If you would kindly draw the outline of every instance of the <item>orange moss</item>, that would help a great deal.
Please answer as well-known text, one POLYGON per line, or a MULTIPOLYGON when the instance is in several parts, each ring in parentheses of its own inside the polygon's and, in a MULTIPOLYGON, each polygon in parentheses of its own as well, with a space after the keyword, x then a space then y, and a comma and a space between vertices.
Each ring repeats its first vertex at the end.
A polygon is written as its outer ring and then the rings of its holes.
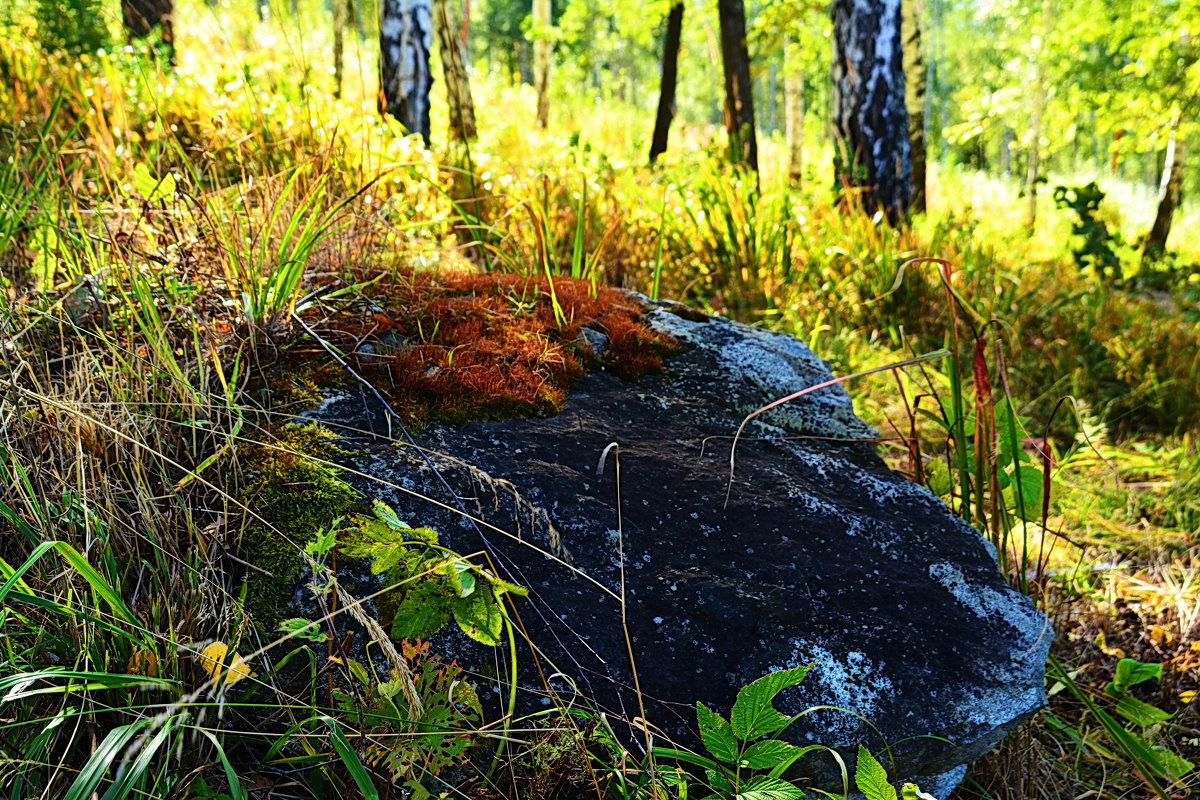
POLYGON ((415 421, 435 419, 456 424, 474 419, 550 415, 560 410, 570 386, 590 368, 608 368, 627 380, 662 367, 662 357, 678 348, 672 339, 654 332, 641 322, 642 309, 636 299, 619 290, 564 277, 548 280, 508 274, 402 272, 387 284, 377 284, 373 301, 379 309, 363 320, 332 320, 326 328, 354 338, 353 365, 371 378, 401 413, 415 421), (594 354, 583 335, 585 326, 609 337, 601 355, 594 354))

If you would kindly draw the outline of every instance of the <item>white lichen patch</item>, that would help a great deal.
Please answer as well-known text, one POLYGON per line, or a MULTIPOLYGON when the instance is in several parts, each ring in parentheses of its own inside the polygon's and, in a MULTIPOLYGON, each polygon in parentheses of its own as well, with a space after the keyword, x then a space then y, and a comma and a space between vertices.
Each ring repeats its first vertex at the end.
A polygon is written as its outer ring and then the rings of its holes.
POLYGON ((836 747, 852 746, 861 738, 863 723, 860 718, 874 720, 880 717, 882 700, 893 692, 893 685, 887 674, 886 664, 874 661, 861 651, 850 651, 841 658, 820 645, 802 640, 792 640, 793 651, 789 667, 813 664, 802 685, 805 689, 804 694, 810 698, 820 698, 817 704, 833 707, 842 711, 821 711, 821 720, 828 735, 821 744, 836 747))
POLYGON ((931 565, 928 570, 930 577, 950 593, 956 600, 982 619, 990 621, 1001 621, 1012 627, 1017 633, 1016 645, 1019 649, 1027 651, 1039 646, 1048 647, 1052 633, 1044 618, 1027 599, 1013 591, 1001 592, 989 586, 969 583, 961 570, 955 565, 948 562, 939 562, 931 565))

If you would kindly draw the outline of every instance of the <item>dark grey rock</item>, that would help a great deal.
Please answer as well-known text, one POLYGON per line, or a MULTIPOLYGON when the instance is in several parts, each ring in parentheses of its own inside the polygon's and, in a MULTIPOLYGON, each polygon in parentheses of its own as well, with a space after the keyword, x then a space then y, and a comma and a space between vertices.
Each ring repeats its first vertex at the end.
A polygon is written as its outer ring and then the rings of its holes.
MULTIPOLYGON (((584 377, 557 418, 427 427, 419 436, 420 450, 402 442, 377 404, 357 390, 329 399, 314 417, 382 436, 355 441, 354 469, 373 477, 359 488, 393 505, 408 522, 438 528, 444 544, 462 553, 486 550, 501 573, 532 589, 520 612, 527 636, 520 659, 524 711, 550 705, 533 663, 534 649, 561 700, 599 705, 614 729, 636 745, 643 735, 628 723, 641 715, 618 602, 624 565, 626 615, 646 717, 663 738, 696 749, 695 701, 727 712, 739 688, 772 670, 814 664, 803 684, 780 695, 779 708, 793 714, 818 705, 839 707, 807 714, 788 730, 789 739, 835 746, 849 758, 860 742, 876 753, 889 745, 897 776, 948 793, 969 764, 1044 703, 1043 670, 1051 632, 1044 617, 999 575, 992 546, 926 490, 889 471, 862 439, 875 435, 855 414, 841 386, 828 387, 782 407, 746 428, 728 508, 724 504, 731 438, 745 415, 777 398, 830 379, 828 368, 797 340, 719 319, 692 323, 658 307, 648 314, 651 324, 687 345, 662 373, 629 384, 601 371, 584 377), (598 474, 599 457, 612 442, 620 443, 598 474), (495 529, 445 509, 459 507, 495 529)), ((451 633, 434 645, 476 671, 504 677, 507 659, 451 633)), ((832 759, 807 765, 830 778, 832 759)))

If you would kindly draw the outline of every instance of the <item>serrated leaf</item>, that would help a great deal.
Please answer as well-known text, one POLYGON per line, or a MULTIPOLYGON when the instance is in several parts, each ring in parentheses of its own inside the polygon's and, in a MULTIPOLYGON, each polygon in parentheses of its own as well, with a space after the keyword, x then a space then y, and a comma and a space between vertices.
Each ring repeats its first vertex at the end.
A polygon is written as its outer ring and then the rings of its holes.
POLYGON ((1145 727, 1160 723, 1171 718, 1172 714, 1128 695, 1121 697, 1116 708, 1117 713, 1138 726, 1145 727))
POLYGON ((754 769, 771 769, 799 754, 804 749, 781 740, 767 739, 756 743, 750 746, 737 761, 737 766, 754 769))
POLYGON ((450 608, 451 596, 445 587, 431 581, 420 581, 406 587, 401 600, 396 608, 391 630, 392 639, 407 639, 428 638, 441 630, 449 621, 451 615, 450 608))
POLYGON ((805 796, 804 791, 782 779, 763 776, 751 779, 741 786, 735 796, 739 800, 800 800, 805 796))
POLYGON ((717 792, 719 796, 728 797, 734 795, 734 789, 728 778, 722 772, 712 769, 706 769, 706 777, 710 788, 717 792))
POLYGON ((734 735, 740 740, 749 741, 778 730, 788 722, 789 718, 774 708, 773 701, 780 691, 800 683, 810 668, 808 665, 791 669, 776 671, 756 680, 739 691, 730 719, 734 735))
POLYGON ((702 742, 713 757, 719 760, 733 763, 738 757, 737 742, 729 722, 700 702, 697 702, 697 720, 702 742))
POLYGON ((490 590, 476 592, 465 598, 457 597, 452 599, 451 608, 455 619, 459 626, 467 636, 489 646, 499 645, 503 627, 504 617, 498 600, 490 590))
POLYGON ((867 800, 897 800, 897 791, 888 781, 886 770, 865 747, 859 744, 855 776, 855 783, 867 800))
POLYGON ((398 516, 391 507, 382 501, 377 499, 372 499, 372 508, 376 518, 384 523, 393 530, 400 531, 407 530, 411 527, 400 520, 398 516))

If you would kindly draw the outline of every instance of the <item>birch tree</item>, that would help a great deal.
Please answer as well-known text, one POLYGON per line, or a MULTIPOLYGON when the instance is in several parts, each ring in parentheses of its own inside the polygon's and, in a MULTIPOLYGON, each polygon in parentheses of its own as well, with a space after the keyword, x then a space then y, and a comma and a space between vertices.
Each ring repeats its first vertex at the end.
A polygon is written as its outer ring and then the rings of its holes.
POLYGON ((430 141, 429 97, 432 81, 430 66, 430 51, 432 44, 432 18, 430 0, 383 0, 380 23, 381 73, 381 98, 382 110, 396 119, 411 133, 420 134, 426 146, 430 141))
POLYGON ((833 25, 833 123, 835 138, 835 180, 840 191, 855 193, 863 208, 870 213, 882 209, 890 223, 897 224, 907 213, 911 199, 909 134, 905 102, 903 61, 901 49, 901 0, 834 0, 831 6, 833 25))

